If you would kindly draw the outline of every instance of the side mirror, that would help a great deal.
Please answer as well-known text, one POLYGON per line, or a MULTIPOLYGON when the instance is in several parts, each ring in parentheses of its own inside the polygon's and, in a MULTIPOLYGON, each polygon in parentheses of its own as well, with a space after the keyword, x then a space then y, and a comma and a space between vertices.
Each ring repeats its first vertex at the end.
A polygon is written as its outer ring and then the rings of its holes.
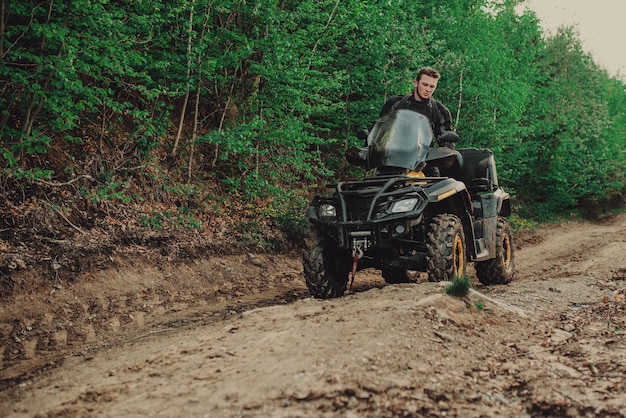
POLYGON ((459 137, 457 133, 452 131, 445 131, 438 139, 438 143, 439 141, 440 146, 447 147, 453 149, 457 148, 455 143, 459 141, 459 137))
POLYGON ((368 148, 362 147, 351 147, 346 150, 345 155, 347 162, 351 165, 366 167, 367 169, 368 163, 368 148))
POLYGON ((366 142, 369 135, 369 130, 365 129, 361 129, 363 130, 358 131, 356 137, 357 135, 357 138, 365 142, 363 143, 367 146, 367 142, 366 142))
POLYGON ((446 131, 439 137, 439 141, 444 142, 454 142, 454 143, 458 142, 459 138, 458 134, 456 132, 450 131, 446 131))

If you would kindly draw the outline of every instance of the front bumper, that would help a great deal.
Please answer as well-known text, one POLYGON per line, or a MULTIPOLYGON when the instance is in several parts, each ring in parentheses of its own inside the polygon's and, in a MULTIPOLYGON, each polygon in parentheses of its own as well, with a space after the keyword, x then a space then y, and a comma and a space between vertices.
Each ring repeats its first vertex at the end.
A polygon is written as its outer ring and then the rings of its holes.
POLYGON ((329 185, 336 190, 329 196, 317 196, 310 205, 308 213, 309 220, 323 230, 324 234, 333 238, 340 249, 362 251, 366 256, 371 249, 405 252, 423 250, 423 243, 419 240, 415 240, 414 231, 422 221, 424 209, 428 203, 428 197, 423 187, 433 181, 403 177, 378 177, 358 182, 349 182, 329 185), (332 206, 336 211, 327 210, 332 206))

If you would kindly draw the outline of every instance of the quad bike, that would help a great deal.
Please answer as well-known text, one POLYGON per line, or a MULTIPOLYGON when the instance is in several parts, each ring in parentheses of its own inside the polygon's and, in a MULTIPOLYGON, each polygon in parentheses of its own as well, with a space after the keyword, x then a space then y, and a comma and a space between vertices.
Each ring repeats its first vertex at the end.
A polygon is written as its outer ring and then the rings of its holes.
POLYGON ((410 282, 407 271, 427 272, 429 281, 447 281, 466 274, 467 262, 473 262, 478 280, 484 285, 509 283, 513 275, 513 250, 512 233, 507 218, 511 213, 510 196, 498 184, 494 155, 490 150, 473 148, 454 149, 458 136, 450 131, 439 138, 439 147, 430 147, 434 137, 427 117, 409 110, 397 110, 382 116, 366 136, 368 146, 350 148, 346 153, 348 163, 365 167, 369 174, 364 180, 337 183, 327 186, 334 190, 326 196, 315 196, 308 209, 308 217, 312 225, 306 242, 303 263, 306 285, 313 296, 319 298, 341 297, 348 288, 349 279, 358 271, 367 268, 379 269, 386 283, 410 282))

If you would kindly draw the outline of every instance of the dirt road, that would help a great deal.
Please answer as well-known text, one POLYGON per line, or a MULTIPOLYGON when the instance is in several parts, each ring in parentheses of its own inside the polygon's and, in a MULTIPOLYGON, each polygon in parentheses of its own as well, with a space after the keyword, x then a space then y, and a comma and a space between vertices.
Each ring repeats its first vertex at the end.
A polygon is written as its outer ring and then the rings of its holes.
POLYGON ((466 300, 447 296, 438 283, 386 285, 375 271, 358 273, 354 292, 340 299, 321 301, 307 297, 298 257, 249 255, 204 259, 178 266, 116 259, 117 268, 68 282, 61 276, 19 278, 10 297, 5 298, 0 308, 0 348, 1 368, 0 416, 15 417, 423 417, 626 416, 626 214, 598 224, 574 222, 546 228, 517 241, 515 281, 505 286, 483 287, 475 281, 475 289, 466 300))

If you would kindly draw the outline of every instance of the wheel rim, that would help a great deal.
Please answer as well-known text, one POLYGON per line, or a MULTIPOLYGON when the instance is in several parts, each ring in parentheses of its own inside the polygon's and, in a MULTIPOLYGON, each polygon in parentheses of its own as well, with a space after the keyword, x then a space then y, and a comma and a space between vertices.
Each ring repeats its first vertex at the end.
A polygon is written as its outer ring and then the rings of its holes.
POLYGON ((503 239, 502 247, 503 251, 502 258, 504 268, 508 270, 511 266, 512 262, 512 250, 510 238, 508 234, 504 234, 503 239))
POLYGON ((453 255, 454 271, 454 275, 457 276, 461 275, 463 271, 463 267, 465 263, 464 256, 463 240, 459 234, 456 234, 454 240, 453 255))

